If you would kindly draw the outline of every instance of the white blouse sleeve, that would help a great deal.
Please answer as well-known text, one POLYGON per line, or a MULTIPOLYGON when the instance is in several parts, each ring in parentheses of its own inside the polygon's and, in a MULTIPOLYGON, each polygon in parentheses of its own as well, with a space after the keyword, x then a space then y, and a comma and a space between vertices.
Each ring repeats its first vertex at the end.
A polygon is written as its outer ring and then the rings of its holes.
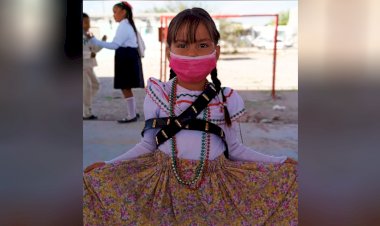
POLYGON ((134 34, 133 28, 127 24, 123 23, 120 23, 118 27, 114 38, 112 42, 107 42, 101 41, 97 39, 94 37, 90 39, 90 42, 95 45, 105 48, 110 49, 118 49, 122 44, 126 42, 131 34, 134 34))
POLYGON ((253 150, 247 147, 240 143, 237 137, 238 131, 239 132, 237 119, 241 117, 245 111, 244 106, 244 102, 240 95, 235 91, 229 88, 224 88, 224 93, 227 98, 227 107, 230 114, 232 123, 231 127, 227 127, 226 123, 222 127, 226 135, 226 141, 228 146, 230 159, 236 161, 256 161, 265 162, 280 163, 284 162, 287 158, 286 156, 281 156, 279 157, 267 155, 261 153, 253 150))
POLYGON ((91 51, 92 52, 97 53, 104 47, 102 47, 98 45, 94 45, 92 43, 90 47, 91 51))
MULTIPOLYGON (((107 164, 124 160, 128 160, 136 158, 139 156, 152 152, 156 150, 155 136, 158 130, 159 129, 152 129, 145 131, 144 135, 141 139, 140 143, 136 144, 133 148, 121 155, 109 161, 105 161, 107 164)), ((145 119, 155 118, 157 117, 158 107, 149 96, 146 96, 144 102, 144 111, 145 119)))
POLYGON ((245 146, 239 142, 237 137, 238 131, 238 123, 233 121, 231 127, 223 126, 226 128, 223 128, 225 132, 226 136, 226 141, 228 145, 229 153, 229 157, 231 160, 238 161, 253 161, 277 163, 282 163, 288 158, 285 156, 279 156, 279 157, 267 155, 260 153, 249 148, 245 146))
POLYGON ((97 39, 94 37, 90 39, 91 44, 99 46, 103 48, 110 49, 117 49, 121 46, 116 43, 112 42, 107 42, 101 41, 97 39))

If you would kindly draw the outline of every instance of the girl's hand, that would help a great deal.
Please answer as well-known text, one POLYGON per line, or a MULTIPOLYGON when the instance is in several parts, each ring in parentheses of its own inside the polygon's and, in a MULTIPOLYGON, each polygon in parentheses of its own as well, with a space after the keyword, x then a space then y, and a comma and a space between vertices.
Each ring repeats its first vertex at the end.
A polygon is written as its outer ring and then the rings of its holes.
POLYGON ((299 162, 291 158, 287 158, 284 163, 288 163, 297 165, 298 163, 299 162))
POLYGON ((94 163, 89 166, 85 168, 84 173, 87 173, 91 171, 96 168, 102 167, 103 166, 107 164, 104 162, 96 162, 94 163))
POLYGON ((88 39, 92 39, 94 37, 93 33, 89 32, 88 33, 87 31, 86 36, 88 39))
POLYGON ((107 36, 105 34, 102 38, 102 41, 106 41, 107 40, 107 36))

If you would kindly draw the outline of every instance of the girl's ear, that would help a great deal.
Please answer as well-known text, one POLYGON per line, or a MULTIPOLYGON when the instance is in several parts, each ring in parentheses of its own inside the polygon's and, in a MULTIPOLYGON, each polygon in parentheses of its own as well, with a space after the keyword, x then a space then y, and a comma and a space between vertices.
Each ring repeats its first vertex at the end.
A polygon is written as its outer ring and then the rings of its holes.
POLYGON ((219 59, 220 53, 220 47, 218 44, 216 47, 216 55, 217 61, 219 59))

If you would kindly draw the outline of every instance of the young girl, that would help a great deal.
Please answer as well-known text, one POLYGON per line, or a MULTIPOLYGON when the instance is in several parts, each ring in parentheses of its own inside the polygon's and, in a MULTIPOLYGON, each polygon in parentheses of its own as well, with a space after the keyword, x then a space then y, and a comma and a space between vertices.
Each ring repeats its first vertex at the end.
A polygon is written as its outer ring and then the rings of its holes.
POLYGON ((244 111, 243 101, 237 92, 229 88, 221 89, 221 84, 217 77, 216 63, 220 53, 220 48, 217 44, 220 36, 212 19, 204 9, 192 8, 180 12, 170 23, 168 30, 167 45, 172 77, 167 83, 150 78, 146 90, 147 94, 144 105, 146 123, 142 141, 129 151, 110 161, 94 164, 86 168, 84 176, 84 225, 297 225, 298 187, 296 180, 297 175, 296 162, 283 156, 279 157, 269 156, 254 151, 240 144, 237 138, 237 120, 244 111), (184 111, 197 115, 197 119, 186 125, 186 120, 179 122, 184 111), (160 138, 171 135, 168 125, 181 130, 169 139, 161 143, 160 138), (202 112, 196 102, 202 98, 210 100, 202 112), (211 99, 207 93, 213 90, 219 94, 211 99), (211 73, 212 84, 205 77, 211 73), (228 158, 223 154, 228 148, 228 158))
MULTIPOLYGON (((93 98, 99 90, 99 83, 93 68, 98 65, 95 57, 97 52, 101 51, 101 47, 94 45, 90 44, 87 38, 86 34, 89 30, 91 26, 90 25, 90 20, 89 16, 85 13, 83 13, 83 72, 83 120, 94 120, 98 118, 92 113, 91 107, 93 98)), ((105 41, 107 37, 103 36, 102 40, 105 41)))
POLYGON ((121 2, 114 5, 113 9, 115 21, 120 23, 117 29, 116 34, 112 42, 104 42, 96 39, 92 34, 88 34, 91 42, 96 45, 109 49, 115 49, 115 66, 114 89, 121 89, 126 101, 127 109, 127 116, 117 122, 122 123, 126 123, 136 121, 139 116, 136 112, 136 101, 130 88, 144 88, 144 84, 141 59, 138 53, 137 30, 133 20, 132 8, 130 4, 126 2, 121 2))

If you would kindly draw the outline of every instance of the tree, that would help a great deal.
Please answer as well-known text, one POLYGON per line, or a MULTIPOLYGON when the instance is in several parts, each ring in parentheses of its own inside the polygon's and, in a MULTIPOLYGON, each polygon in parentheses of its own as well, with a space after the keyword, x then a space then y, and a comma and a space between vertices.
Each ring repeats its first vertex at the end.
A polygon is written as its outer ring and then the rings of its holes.
MULTIPOLYGON (((278 25, 287 25, 287 24, 289 20, 289 10, 285 11, 281 11, 279 14, 279 18, 278 25)), ((273 20, 266 25, 275 25, 275 20, 273 20)))
POLYGON ((239 39, 243 34, 244 36, 245 31, 241 23, 228 21, 224 19, 221 19, 219 23, 219 28, 221 39, 226 45, 232 47, 234 53, 238 52, 238 49, 237 49, 240 45, 239 39))

